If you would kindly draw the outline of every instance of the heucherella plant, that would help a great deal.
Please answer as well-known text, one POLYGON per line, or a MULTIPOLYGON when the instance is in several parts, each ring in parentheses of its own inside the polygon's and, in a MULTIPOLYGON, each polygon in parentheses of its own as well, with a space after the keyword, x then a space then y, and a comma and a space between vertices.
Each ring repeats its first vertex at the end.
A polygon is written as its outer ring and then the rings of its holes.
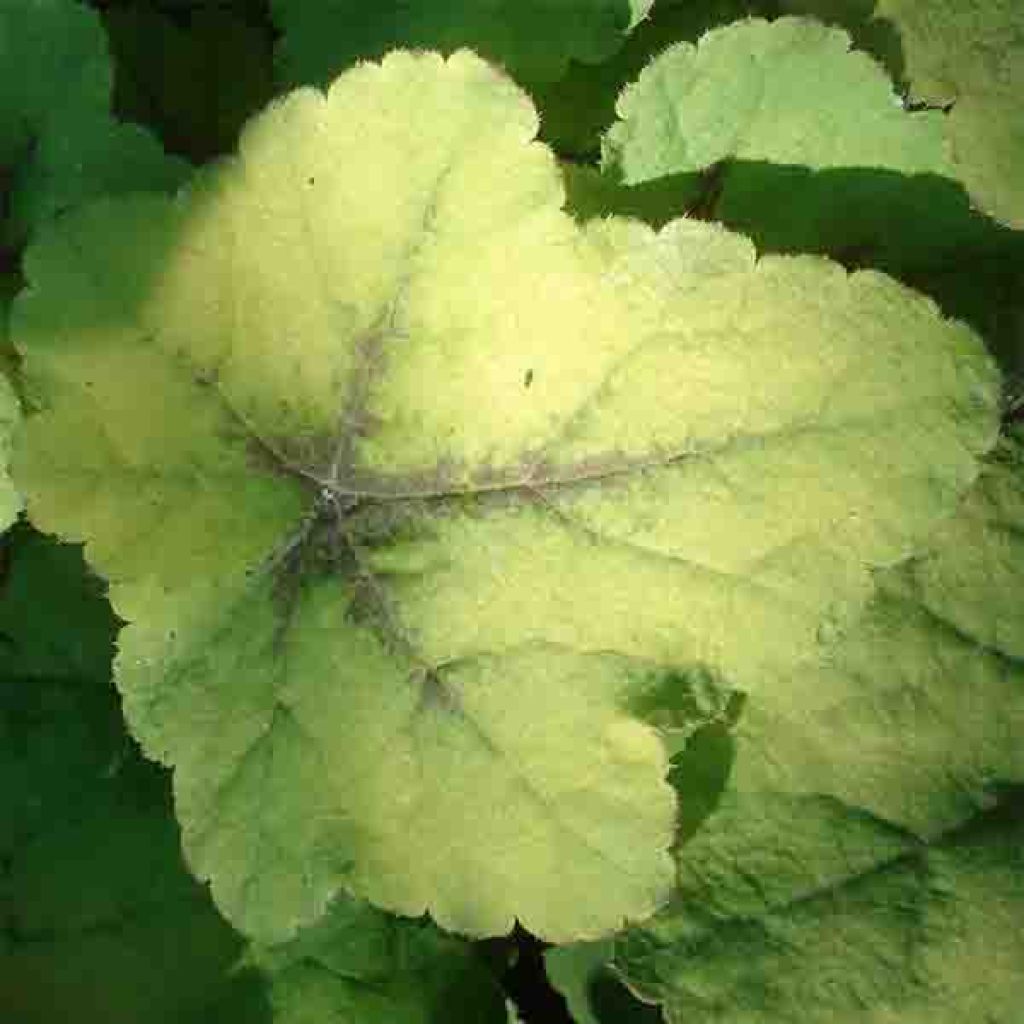
POLYGON ((636 222, 608 220, 580 230, 560 208, 560 181, 527 98, 479 59, 462 51, 449 59, 398 53, 343 75, 329 93, 295 92, 246 128, 238 160, 214 169, 177 198, 107 201, 65 218, 27 254, 28 289, 13 322, 34 385, 49 408, 30 422, 17 469, 36 524, 84 541, 122 619, 117 671, 129 721, 147 750, 172 764, 187 854, 231 919, 256 937, 280 940, 316 918, 343 884, 384 907, 472 934, 502 934, 515 921, 552 940, 597 934, 652 912, 667 895, 673 800, 657 735, 627 712, 629 701, 695 660, 749 689, 783 684, 825 631, 841 630, 871 593, 870 567, 905 558, 968 484, 996 429, 996 376, 978 340, 911 293, 878 274, 853 275, 814 257, 759 260, 743 238, 685 219, 654 233, 636 222), (728 624, 738 620, 766 640, 755 645, 728 624))
MULTIPOLYGON (((548 970, 579 1024, 662 1015, 668 1021, 909 1021, 920 1013, 1009 1024, 1024 995, 1009 923, 1024 904, 1017 809, 1024 772, 1022 441, 1006 410, 1019 358, 1019 311, 986 320, 971 295, 945 285, 956 247, 1014 274, 1023 264, 1009 157, 982 174, 952 142, 960 128, 940 109, 907 109, 880 65, 837 26, 772 10, 668 42, 623 89, 593 165, 568 164, 542 126, 562 80, 599 81, 659 17, 648 3, 531 4, 557 27, 544 47, 531 45, 525 10, 385 5, 340 40, 357 15, 346 6, 278 1, 280 95, 244 124, 232 153, 188 170, 175 159, 131 189, 104 180, 30 208, 9 317, 11 386, 0 394, 0 456, 12 469, 0 507, 83 554, 16 526, 0 594, 6 736, 32 722, 38 750, 0 760, 9 791, 38 773, 40 795, 17 803, 4 883, 18 908, 0 979, 24 974, 23 935, 47 935, 41 977, 63 978, 48 1012, 42 987, 11 983, 27 1021, 77 1001, 103 951, 84 932, 106 921, 115 963, 202 935, 162 1013, 169 1020, 500 1021, 511 1011, 483 951, 517 927, 550 944, 548 970), (109 835, 110 864, 69 872, 51 903, 21 891, 65 870, 58 855, 73 773, 89 779, 68 847, 86 850, 109 835), (65 894, 95 884, 105 897, 67 929, 65 894), (937 227, 911 239, 891 230, 916 215, 934 197, 937 227), (999 948, 987 993, 970 983, 991 944, 999 948)), ((93 1007, 97 1019, 133 1020, 150 985, 140 983, 93 1007)), ((137 21, 185 38, 190 23, 150 11, 137 21)))

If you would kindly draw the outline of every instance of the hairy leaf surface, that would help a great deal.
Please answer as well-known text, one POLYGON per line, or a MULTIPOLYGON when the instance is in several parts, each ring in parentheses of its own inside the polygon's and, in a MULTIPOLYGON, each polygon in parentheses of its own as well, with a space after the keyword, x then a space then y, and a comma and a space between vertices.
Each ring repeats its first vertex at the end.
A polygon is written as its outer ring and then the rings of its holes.
POLYGON ((634 28, 618 50, 600 63, 571 62, 564 75, 554 81, 537 83, 531 87, 531 93, 541 112, 541 135, 560 155, 588 161, 599 154, 601 136, 614 120, 616 98, 624 83, 635 77, 654 55, 673 43, 697 39, 712 26, 730 22, 750 15, 762 7, 758 0, 706 0, 696 5, 689 0, 658 0, 644 19, 634 28))
POLYGON ((678 181, 677 212, 697 183, 703 184, 702 212, 753 236, 764 247, 774 250, 827 252, 850 262, 892 270, 961 264, 966 251, 1006 248, 1006 233, 973 210, 950 153, 942 111, 906 111, 885 72, 865 53, 853 49, 845 31, 807 19, 790 17, 771 22, 752 19, 711 30, 697 44, 679 43, 657 56, 618 98, 618 116, 603 140, 604 172, 630 186, 678 181))
POLYGON ((272 97, 272 46, 263 29, 226 8, 194 9, 185 27, 148 6, 114 7, 106 10, 105 21, 117 67, 113 103, 121 116, 154 126, 167 147, 198 163, 234 149, 242 122, 272 97))
POLYGON ((702 663, 744 689, 784 692, 822 638, 856 614, 872 593, 871 568, 907 558, 976 475, 976 456, 994 441, 999 378, 975 336, 920 297, 878 273, 850 274, 820 258, 762 258, 744 238, 698 222, 675 221, 658 233, 625 219, 578 228, 563 211, 560 175, 550 152, 535 143, 536 113, 514 84, 463 51, 448 59, 400 52, 342 75, 327 94, 300 89, 247 125, 237 158, 207 172, 175 202, 155 197, 105 201, 60 221, 27 254, 30 288, 16 307, 15 334, 46 410, 31 420, 17 465, 37 523, 83 541, 124 620, 117 671, 129 721, 149 754, 172 764, 187 857, 231 920, 261 941, 280 941, 319 917, 342 886, 410 917, 428 910, 444 928, 478 934, 504 933, 515 920, 551 939, 596 936, 653 911, 667 893, 674 806, 663 745, 628 709, 630 697, 680 668, 702 663))
POLYGON ((946 128, 950 153, 958 175, 982 210, 1015 228, 1024 228, 1024 190, 1021 169, 1024 164, 1024 118, 1019 97, 1024 93, 1024 8, 1014 0, 976 0, 970 3, 942 0, 783 0, 784 9, 805 11, 851 26, 863 44, 882 56, 896 55, 890 62, 906 83, 911 101, 947 109, 946 128))
MULTIPOLYGON (((1019 793, 1003 810, 991 811, 998 790, 1024 782, 1024 679, 1019 652, 1024 630, 1019 610, 1024 483, 1017 444, 1007 443, 956 515, 937 532, 927 554, 883 575, 881 592, 862 623, 837 643, 818 672, 804 673, 799 690, 783 705, 766 694, 750 697, 735 732, 736 764, 717 808, 699 832, 677 850, 680 894, 650 926, 627 934, 616 949, 617 963, 640 992, 664 1002, 669 1021, 748 1021, 762 1015, 778 1021, 897 1020, 927 1013, 941 1020, 1012 1021, 1022 997, 1019 930, 1010 924, 1021 902, 1019 793)), ((688 780, 684 774, 677 783, 685 796, 688 780)))
MULTIPOLYGON (((927 844, 908 845, 869 868, 852 871, 840 881, 813 879, 784 898, 769 884, 761 904, 733 917, 720 917, 689 907, 664 915, 644 936, 634 936, 624 945, 619 965, 639 993, 660 999, 668 1024, 716 1022, 746 1024, 768 1019, 785 1024, 824 1024, 831 1021, 900 1024, 906 1020, 975 1021, 1015 1024, 1024 993, 1019 965, 1024 951, 1017 922, 1024 907, 1020 791, 1003 804, 975 815, 962 827, 927 844)), ((847 830, 838 834, 821 833, 820 847, 849 842, 853 835, 847 830)))
POLYGON ((905 112, 885 72, 866 54, 853 50, 846 32, 809 19, 789 17, 770 22, 755 18, 711 30, 697 44, 679 43, 662 52, 620 96, 617 106, 619 120, 604 138, 604 163, 617 169, 627 184, 669 174, 702 169, 728 157, 793 164, 817 169, 841 167, 879 167, 906 173, 953 173, 943 147, 943 116, 936 110, 912 115, 905 112))
POLYGON ((924 3, 885 0, 877 13, 899 26, 913 98, 935 104, 950 104, 947 132, 958 173, 981 208, 1014 228, 1024 229, 1024 112, 1019 99, 1024 91, 1024 8, 1010 0, 991 0, 968 6, 948 0, 928 0, 924 3))

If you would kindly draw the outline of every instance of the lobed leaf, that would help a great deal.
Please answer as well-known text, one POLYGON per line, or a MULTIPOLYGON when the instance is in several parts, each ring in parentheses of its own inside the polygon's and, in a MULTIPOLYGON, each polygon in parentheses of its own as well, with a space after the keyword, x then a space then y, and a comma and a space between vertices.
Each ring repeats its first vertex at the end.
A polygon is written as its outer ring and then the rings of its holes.
POLYGON ((364 904, 344 898, 335 902, 320 924, 299 933, 291 942, 275 947, 250 947, 245 962, 258 968, 266 979, 275 1024, 297 1024, 313 1019, 329 1024, 371 1024, 383 1020, 399 1024, 430 1024, 449 1015, 456 1006, 459 1020, 472 1024, 497 1024, 505 1019, 504 997, 469 943, 444 934, 427 922, 392 918, 364 904))
POLYGON ((115 122, 109 111, 112 71, 103 26, 97 14, 74 0, 9 0, 0 11, 0 170, 11 175, 10 196, 4 196, 4 216, 0 218, 0 245, 19 248, 35 224, 73 205, 104 194, 141 189, 173 190, 183 180, 186 164, 164 154, 153 138, 140 128, 115 122))
POLYGON ((32 227, 100 196, 151 190, 171 193, 186 179, 187 167, 184 161, 166 154, 152 135, 138 125, 120 123, 105 112, 75 117, 39 139, 10 199, 10 231, 14 241, 19 243, 32 227))
POLYGON ((706 215, 752 235, 763 248, 793 252, 827 252, 854 266, 868 264, 893 271, 961 265, 967 252, 1004 253, 1011 247, 1010 233, 972 211, 946 140, 944 113, 934 110, 908 112, 883 69, 867 54, 853 49, 845 31, 809 19, 788 17, 769 22, 755 18, 711 30, 697 44, 677 43, 654 59, 618 98, 618 119, 603 138, 603 171, 630 186, 676 182, 677 200, 666 208, 677 212, 693 204, 693 188, 701 186, 697 207, 706 215))
POLYGON ((952 173, 943 146, 941 113, 906 114, 883 70, 869 56, 852 49, 848 34, 810 19, 787 17, 775 21, 751 19, 707 31, 698 44, 678 43, 661 53, 620 96, 617 105, 619 119, 604 138, 603 161, 630 184, 669 174, 704 169, 726 158, 769 161, 818 169, 841 167, 879 167, 904 173, 952 173))
POLYGON ((97 15, 80 4, 65 0, 10 0, 0 12, 0 166, 11 166, 23 158, 34 137, 45 132, 47 123, 54 119, 64 119, 68 107, 76 115, 97 113, 105 109, 108 102, 112 76, 101 23, 97 15))
POLYGON ((559 169, 535 137, 536 114, 516 86, 465 51, 448 58, 400 53, 343 74, 325 96, 307 88, 286 97, 245 128, 238 158, 211 169, 174 202, 156 196, 104 201, 57 222, 29 252, 13 328, 44 410, 28 423, 17 472, 36 523, 84 542, 123 620, 116 673, 131 726, 149 754, 171 764, 187 859, 232 922, 261 942, 280 942, 319 918, 343 888, 408 917, 430 912, 443 928, 479 935, 506 932, 516 920, 550 940, 597 936, 652 912, 667 895, 675 805, 662 742, 631 708, 637 696, 695 665, 784 702, 797 670, 871 598, 872 569, 908 558, 969 485, 998 425, 998 376, 975 336, 920 297, 878 273, 849 274, 820 258, 757 258, 747 240, 701 222, 675 221, 660 232, 620 219, 579 227, 563 212, 559 169))
MULTIPOLYGON (((735 731, 736 759, 729 783, 703 828, 678 849, 679 895, 649 926, 626 935, 616 950, 616 963, 639 992, 664 1003, 667 1020, 894 1021, 927 1013, 942 1019, 1011 1021, 1024 991, 1015 965, 1021 953, 1011 922, 1021 900, 1019 799, 1000 808, 999 790, 1024 779, 1024 679, 1018 654, 1023 631, 1018 609, 1022 483, 1019 448, 1009 441, 956 515, 935 534, 929 553, 884 574, 880 594, 861 624, 839 642, 817 672, 805 672, 794 697, 783 704, 766 695, 751 696, 735 731)), ((694 776, 677 780, 683 795, 694 776)))
POLYGON ((695 4, 687 0, 658 0, 616 51, 597 64, 572 60, 563 75, 556 80, 533 83, 530 91, 541 112, 541 136, 561 157, 591 161, 600 153, 600 137, 615 119, 615 100, 624 83, 634 78, 655 55, 668 46, 683 40, 695 41, 712 26, 731 22, 755 13, 764 5, 756 0, 708 0, 695 4))

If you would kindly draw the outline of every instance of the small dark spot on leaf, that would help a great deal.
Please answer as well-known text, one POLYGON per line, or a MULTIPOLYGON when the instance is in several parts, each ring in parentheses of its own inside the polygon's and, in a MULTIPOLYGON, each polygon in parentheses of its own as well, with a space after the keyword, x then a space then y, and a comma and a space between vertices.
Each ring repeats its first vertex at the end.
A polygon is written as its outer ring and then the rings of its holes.
POLYGON ((523 384, 524 388, 529 388, 533 382, 534 376, 534 372, 532 368, 526 370, 524 377, 523 384))
POLYGON ((315 182, 315 178, 311 175, 308 179, 308 184, 312 186, 315 182))

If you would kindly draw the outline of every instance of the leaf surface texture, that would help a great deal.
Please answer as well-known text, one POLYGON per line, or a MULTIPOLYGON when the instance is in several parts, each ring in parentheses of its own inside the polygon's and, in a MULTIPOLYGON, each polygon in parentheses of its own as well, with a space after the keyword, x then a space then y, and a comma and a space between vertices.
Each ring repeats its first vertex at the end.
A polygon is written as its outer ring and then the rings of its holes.
POLYGON ((61 220, 30 249, 12 328, 46 408, 30 422, 16 468, 36 523, 84 542, 123 620, 116 671, 129 722, 148 753, 172 765, 187 858, 232 922, 259 941, 280 942, 319 918, 343 886, 385 908, 471 934, 502 934, 515 920, 548 939, 598 936, 653 911, 667 895, 675 804, 659 735, 629 711, 630 697, 677 668, 703 664, 740 687, 783 692, 823 639, 859 613, 873 591, 872 569, 908 558, 972 481, 997 428, 998 375, 974 334, 880 273, 849 274, 821 258, 757 258, 748 240, 702 223, 677 220, 659 232, 617 218, 579 229, 563 211, 559 171, 550 153, 535 142, 537 115, 513 83, 467 52, 444 58, 400 52, 345 73, 325 94, 299 89, 246 126, 237 158, 207 171, 175 201, 155 196, 103 201, 61 220))
MULTIPOLYGON (((804 673, 799 694, 786 703, 751 696, 736 727, 734 771, 704 827, 677 848, 679 891, 672 905, 644 927, 627 934, 616 947, 616 963, 640 993, 663 1002, 668 1021, 845 1020, 896 1021, 927 1014, 939 1020, 1013 1021, 1022 997, 1019 930, 1012 923, 1022 908, 1020 783, 1024 777, 1024 678, 1020 658, 1020 526, 1024 509, 1019 445, 1006 441, 956 515, 940 528, 926 554, 884 574, 880 593, 860 624, 837 642, 817 672, 804 673)), ((682 796, 698 778, 677 778, 682 796)))
POLYGON ((907 86, 910 101, 947 110, 945 129, 951 161, 979 208, 1016 230, 1024 227, 1024 186, 1020 169, 1024 163, 1024 118, 1019 97, 1024 93, 1024 9, 1014 0, 974 0, 968 4, 950 0, 837 0, 784 0, 784 9, 804 11, 848 26, 865 46, 889 64, 907 86))

